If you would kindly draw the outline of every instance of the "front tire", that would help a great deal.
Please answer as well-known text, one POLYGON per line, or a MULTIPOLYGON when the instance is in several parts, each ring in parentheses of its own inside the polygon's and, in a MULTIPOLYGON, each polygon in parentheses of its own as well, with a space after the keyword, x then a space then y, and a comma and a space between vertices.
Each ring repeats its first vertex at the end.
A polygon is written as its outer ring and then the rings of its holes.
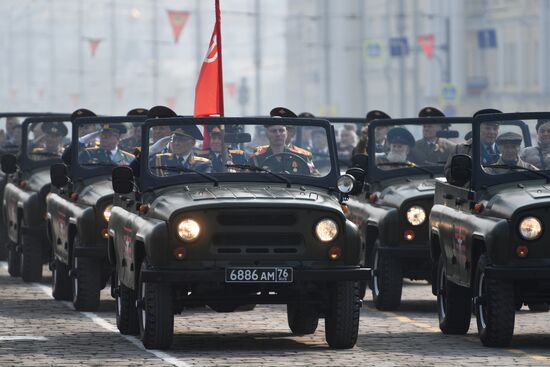
POLYGON ((377 309, 386 311, 395 310, 400 306, 401 300, 403 283, 402 268, 400 260, 381 253, 377 244, 373 252, 374 256, 372 270, 372 281, 371 286, 373 302, 377 309))
POLYGON ((70 301, 72 298, 72 291, 71 280, 69 274, 69 267, 61 261, 55 258, 52 271, 52 295, 55 300, 70 301))
POLYGON ((287 318, 289 327, 294 335, 307 335, 315 333, 318 326, 319 316, 315 309, 309 307, 303 303, 288 303, 287 306, 287 318))
POLYGON ((73 305, 76 310, 81 311, 95 311, 99 308, 100 302, 101 280, 101 264, 99 260, 93 258, 81 257, 74 257, 73 264, 72 284, 73 300, 73 305))
POLYGON ((9 245, 8 254, 8 273, 9 273, 11 277, 19 277, 21 274, 21 255, 16 249, 16 244, 10 241, 9 245))
POLYGON ((445 334, 459 335, 466 334, 469 329, 472 311, 471 294, 469 289, 460 286, 448 280, 446 274, 445 261, 442 254, 439 259, 438 265, 437 290, 437 299, 439 323, 440 330, 445 334))
POLYGON ((329 302, 325 317, 325 334, 326 340, 329 346, 334 349, 348 349, 353 347, 357 340, 359 324, 361 301, 359 297, 359 286, 358 282, 348 281, 334 283, 330 288, 329 292, 329 302))
POLYGON ((141 266, 139 286, 139 294, 140 308, 138 312, 139 319, 140 337, 145 348, 150 349, 159 349, 164 350, 169 348, 172 343, 174 331, 174 316, 172 294, 172 290, 170 284, 154 283, 148 283, 144 282, 141 275, 146 266, 144 261, 141 266))
POLYGON ((136 307, 136 301, 137 299, 135 291, 121 283, 120 279, 117 276, 117 285, 118 289, 116 297, 116 319, 117 327, 121 334, 130 335, 135 335, 139 334, 139 326, 138 311, 136 307))
POLYGON ((42 258, 42 242, 29 234, 21 233, 21 259, 20 268, 21 276, 24 282, 40 282, 42 279, 42 267, 43 263, 42 258))
POLYGON ((491 347, 505 347, 509 345, 512 340, 515 320, 515 304, 513 283, 497 279, 487 278, 485 274, 485 268, 487 264, 487 259, 485 255, 481 255, 477 265, 475 280, 475 310, 478 329, 478 333, 483 345, 491 347))

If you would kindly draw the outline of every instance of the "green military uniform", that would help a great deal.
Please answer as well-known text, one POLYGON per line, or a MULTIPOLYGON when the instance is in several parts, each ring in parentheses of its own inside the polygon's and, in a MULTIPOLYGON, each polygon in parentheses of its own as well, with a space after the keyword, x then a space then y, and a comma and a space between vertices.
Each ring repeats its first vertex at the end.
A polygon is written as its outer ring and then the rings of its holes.
MULTIPOLYGON (((61 157, 64 150, 62 143, 62 138, 67 135, 68 131, 67 127, 63 123, 59 122, 53 123, 43 123, 41 127, 45 135, 51 137, 56 136, 60 138, 59 143, 54 146, 45 145, 41 147, 36 147, 31 150, 31 160, 44 160, 51 159, 57 157, 61 157)), ((40 143, 45 144, 45 140, 40 143)))
MULTIPOLYGON (((110 151, 100 146, 98 147, 93 147, 85 149, 79 153, 79 162, 82 164, 110 164, 120 166, 128 166, 135 159, 134 155, 120 149, 118 145, 115 149, 110 151)), ((119 136, 126 132, 126 127, 121 124, 102 124, 101 133, 113 133, 119 136)))
MULTIPOLYGON (((289 145, 284 147, 284 153, 289 153, 303 159, 301 160, 293 158, 284 161, 281 159, 278 163, 282 166, 274 171, 286 171, 290 173, 308 175, 317 173, 316 169, 312 161, 312 153, 305 149, 297 147, 293 145, 289 145), (302 160, 306 163, 305 167, 302 160)), ((270 166, 264 163, 273 163, 267 159, 275 155, 270 146, 261 146, 256 148, 254 153, 250 157, 251 161, 255 166, 270 169, 270 166)))

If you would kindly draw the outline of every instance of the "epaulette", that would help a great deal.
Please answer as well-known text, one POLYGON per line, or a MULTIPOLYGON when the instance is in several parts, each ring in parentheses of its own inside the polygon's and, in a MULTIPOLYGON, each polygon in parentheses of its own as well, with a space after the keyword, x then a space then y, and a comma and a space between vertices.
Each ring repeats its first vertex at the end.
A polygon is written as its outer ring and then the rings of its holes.
POLYGON ((210 160, 206 158, 197 156, 193 156, 193 161, 207 162, 210 162, 210 160))
POLYGON ((313 154, 309 151, 305 149, 295 146, 290 146, 289 149, 290 150, 293 152, 309 157, 313 156, 311 155, 313 154))
POLYGON ((34 148, 32 151, 32 153, 37 153, 44 152, 45 150, 45 148, 34 148))
POLYGON ((262 146, 258 146, 254 148, 254 153, 256 153, 261 150, 264 151, 270 146, 268 145, 260 145, 262 146))
POLYGON ((243 155, 244 153, 244 151, 243 150, 235 149, 231 150, 230 148, 229 152, 230 154, 243 155))
POLYGON ((207 155, 211 152, 210 151, 209 149, 204 149, 206 150, 201 150, 196 152, 197 155, 207 155))
POLYGON ((156 157, 161 157, 172 158, 173 154, 174 153, 160 153, 156 155, 158 156, 156 157))
POLYGON ((94 147, 86 148, 86 151, 96 151, 100 149, 100 147, 98 146, 96 147, 94 147))

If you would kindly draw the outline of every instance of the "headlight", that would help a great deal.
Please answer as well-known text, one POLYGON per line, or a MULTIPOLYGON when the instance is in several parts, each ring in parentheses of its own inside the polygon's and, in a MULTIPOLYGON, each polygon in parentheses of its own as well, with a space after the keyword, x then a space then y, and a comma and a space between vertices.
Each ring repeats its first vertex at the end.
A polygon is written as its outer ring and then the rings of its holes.
POLYGON ((536 239, 541 236, 542 230, 542 225, 539 219, 532 217, 526 217, 520 222, 519 226, 519 230, 522 237, 527 240, 532 240, 536 239))
POLYGON ((329 242, 333 240, 337 236, 338 232, 338 228, 337 224, 334 220, 330 219, 324 219, 319 221, 315 227, 315 233, 318 239, 322 242, 329 242))
POLYGON ((108 205, 104 210, 103 215, 106 221, 109 222, 110 216, 111 218, 112 205, 108 205))
POLYGON ((337 181, 337 187, 340 192, 346 194, 352 191, 354 187, 355 180, 351 175, 345 174, 340 177, 337 181))
POLYGON ((183 219, 179 224, 177 228, 178 234, 181 239, 185 241, 193 241, 199 236, 200 232, 200 226, 198 222, 192 219, 183 219))
POLYGON ((425 220, 426 218, 426 213, 425 211, 422 207, 418 206, 413 206, 408 209, 406 214, 408 222, 412 225, 415 226, 421 225, 425 220))

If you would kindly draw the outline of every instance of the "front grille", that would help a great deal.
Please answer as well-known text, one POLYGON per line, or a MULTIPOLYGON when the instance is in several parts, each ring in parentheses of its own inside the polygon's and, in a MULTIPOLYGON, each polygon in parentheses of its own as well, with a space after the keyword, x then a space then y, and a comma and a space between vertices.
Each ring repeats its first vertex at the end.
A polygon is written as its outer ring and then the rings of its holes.
POLYGON ((224 213, 217 216, 218 224, 225 226, 293 226, 296 222, 296 218, 293 214, 275 213, 265 213, 224 213))
POLYGON ((241 253, 256 254, 281 254, 298 253, 300 247, 304 246, 304 240, 302 234, 290 233, 217 233, 212 238, 212 245, 218 253, 225 254, 241 253))

